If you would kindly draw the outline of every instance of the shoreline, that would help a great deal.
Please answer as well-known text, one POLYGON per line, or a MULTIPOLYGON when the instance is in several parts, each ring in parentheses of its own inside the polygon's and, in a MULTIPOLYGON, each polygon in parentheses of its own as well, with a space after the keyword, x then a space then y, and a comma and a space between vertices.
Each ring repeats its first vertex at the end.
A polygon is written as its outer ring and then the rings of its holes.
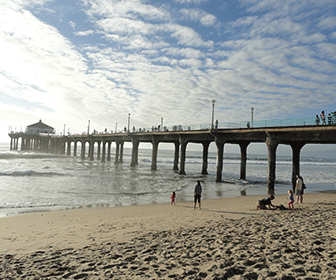
MULTIPOLYGON (((336 193, 310 193, 304 195, 304 204, 295 205, 296 209, 284 211, 276 210, 256 210, 257 201, 264 196, 245 196, 207 200, 202 200, 202 209, 193 209, 193 202, 177 203, 175 207, 168 204, 159 204, 105 208, 86 208, 19 215, 0 219, 0 240, 2 247, 0 258, 4 265, 0 270, 0 277, 11 276, 15 279, 21 279, 37 277, 41 279, 104 279, 108 278, 125 279, 163 278, 186 279, 214 279, 218 277, 241 275, 248 279, 257 279, 258 275, 268 279, 278 279, 279 275, 298 277, 305 275, 317 279, 326 279, 334 277, 335 267, 331 266, 330 260, 336 256, 336 193)), ((287 207, 287 195, 278 195, 274 201, 275 205, 283 204, 287 207)))
MULTIPOLYGON (((0 213, 0 220, 4 218, 13 217, 30 214, 39 213, 50 213, 60 211, 68 211, 84 209, 108 208, 121 208, 126 207, 143 206, 160 205, 164 205, 169 204, 168 199, 166 203, 158 203, 138 204, 121 206, 101 205, 93 205, 73 207, 64 207, 60 206, 48 207, 35 207, 19 208, 22 209, 28 209, 20 212, 10 213, 0 213)), ((267 195, 257 194, 242 194, 243 190, 238 194, 234 196, 230 195, 217 198, 213 198, 207 199, 204 201, 210 200, 214 200, 229 199, 243 197, 267 197, 267 195)), ((336 190, 332 189, 328 190, 323 190, 307 192, 305 195, 310 194, 314 194, 323 193, 328 194, 328 193, 332 194, 336 193, 336 190)), ((178 201, 178 203, 191 203, 194 201, 188 201, 184 200, 182 201, 178 201)), ((286 196, 286 194, 281 193, 276 195, 276 197, 286 196)), ((15 208, 3 208, 0 210, 7 209, 17 209, 15 208)))
MULTIPOLYGON (((196 212, 202 216, 196 215, 197 218, 212 219, 220 215, 226 218, 233 219, 239 219, 245 216, 253 216, 262 214, 264 211, 256 210, 257 201, 262 198, 267 197, 260 195, 245 195, 247 196, 228 197, 202 200, 202 209, 193 209, 193 201, 176 202, 176 206, 171 206, 170 203, 137 205, 110 207, 84 207, 56 210, 31 212, 10 216, 0 217, 0 227, 10 229, 11 227, 19 229, 18 231, 22 233, 21 237, 26 234, 25 229, 42 226, 43 229, 48 230, 47 225, 53 225, 53 229, 57 229, 58 225, 62 227, 61 230, 64 230, 75 223, 81 227, 99 226, 99 221, 116 224, 116 228, 126 229, 121 224, 118 228, 118 223, 123 223, 122 219, 129 219, 134 222, 137 218, 144 218, 146 223, 149 218, 158 218, 160 223, 166 228, 171 227, 175 229, 181 226, 189 226, 190 218, 194 218, 196 212), (167 223, 160 221, 161 217, 167 219, 167 223), (169 214, 174 215, 172 220, 169 214), (177 219, 180 217, 185 219, 177 219)), ((322 191, 320 192, 308 193, 304 195, 304 203, 297 205, 295 202, 295 208, 301 209, 317 201, 323 200, 328 201, 336 200, 336 193, 332 190, 329 192, 322 191)), ((276 205, 282 204, 287 208, 287 195, 282 194, 277 196, 272 203, 276 205)), ((159 230, 158 226, 152 222, 148 223, 150 230, 159 230)), ((0 233, 0 242, 8 232, 2 230, 0 233)), ((19 240, 19 238, 13 237, 7 240, 19 240)), ((38 233, 45 233, 42 230, 38 233)), ((199 223, 195 220, 195 225, 199 223)), ((274 211, 265 211, 269 213, 274 211)), ((10 246, 12 249, 16 246, 10 246)))

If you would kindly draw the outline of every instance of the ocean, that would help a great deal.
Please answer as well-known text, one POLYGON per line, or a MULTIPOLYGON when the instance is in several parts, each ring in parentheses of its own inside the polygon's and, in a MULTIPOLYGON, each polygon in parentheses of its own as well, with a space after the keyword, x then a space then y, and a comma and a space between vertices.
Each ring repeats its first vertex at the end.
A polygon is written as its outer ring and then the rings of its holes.
MULTIPOLYGON (((38 153, 9 151, 9 144, 0 144, 0 217, 38 211, 49 211, 61 209, 71 209, 85 207, 109 207, 148 204, 168 203, 171 192, 176 190, 177 202, 193 200, 193 191, 196 180, 201 180, 203 185, 203 199, 240 196, 243 189, 249 195, 259 194, 266 195, 267 167, 267 156, 248 153, 246 181, 239 180, 240 164, 240 154, 224 153, 223 183, 216 183, 216 154, 209 151, 208 168, 209 175, 201 175, 202 159, 202 151, 187 151, 186 168, 187 175, 183 176, 173 171, 173 163, 174 151, 159 149, 157 167, 158 171, 151 171, 151 149, 139 149, 139 165, 135 168, 130 168, 131 149, 124 148, 124 163, 114 165, 114 149, 111 153, 112 157, 111 162, 92 161, 60 155, 38 153)), ((329 154, 314 156, 302 154, 301 159, 301 173, 307 186, 306 192, 316 192, 326 190, 336 190, 336 158, 329 154)), ((277 153, 276 186, 276 194, 285 194, 291 187, 291 157, 277 153)))

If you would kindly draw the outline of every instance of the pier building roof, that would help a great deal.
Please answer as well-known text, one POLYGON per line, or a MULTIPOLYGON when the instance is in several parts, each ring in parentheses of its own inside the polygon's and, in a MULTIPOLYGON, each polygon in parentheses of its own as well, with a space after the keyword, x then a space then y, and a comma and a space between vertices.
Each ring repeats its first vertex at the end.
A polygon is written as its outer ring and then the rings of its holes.
POLYGON ((26 133, 34 133, 32 134, 41 133, 48 133, 54 134, 55 132, 54 128, 42 122, 42 120, 39 121, 39 122, 29 125, 26 128, 26 133))

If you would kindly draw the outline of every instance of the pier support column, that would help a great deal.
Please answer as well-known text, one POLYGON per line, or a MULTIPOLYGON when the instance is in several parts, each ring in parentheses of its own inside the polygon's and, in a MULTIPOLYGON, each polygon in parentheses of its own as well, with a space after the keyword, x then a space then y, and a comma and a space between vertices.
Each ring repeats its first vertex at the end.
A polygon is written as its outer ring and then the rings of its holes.
POLYGON ((225 142, 224 141, 220 139, 216 139, 215 141, 217 148, 217 159, 216 166, 217 164, 216 178, 216 182, 220 182, 222 181, 223 163, 224 146, 225 142))
POLYGON ((88 145, 89 143, 88 152, 88 156, 87 156, 90 161, 91 155, 92 146, 92 142, 89 136, 88 145))
POLYGON ((180 141, 181 148, 180 153, 180 169, 179 173, 180 175, 184 175, 186 174, 185 169, 186 152, 186 150, 188 142, 185 138, 180 137, 179 141, 180 141))
POLYGON ((21 151, 28 150, 29 150, 28 143, 29 143, 28 139, 30 138, 26 137, 22 137, 21 140, 21 151))
POLYGON ((25 137, 22 137, 21 140, 21 150, 22 152, 25 148, 24 149, 24 144, 25 140, 24 142, 25 137))
MULTIPOLYGON (((52 141, 52 153, 55 154, 57 153, 57 141, 58 140, 54 139, 52 141)), ((29 139, 29 150, 31 147, 31 139, 29 139)))
POLYGON ((124 142, 120 142, 120 157, 119 162, 122 163, 123 161, 123 154, 124 142))
MULTIPOLYGON (((32 147, 33 151, 37 151, 38 143, 38 141, 37 137, 33 137, 32 140, 32 147)), ((63 152, 64 154, 65 146, 64 148, 63 152)))
POLYGON ((98 143, 97 152, 97 160, 100 160, 101 156, 101 141, 96 142, 98 143))
POLYGON ((202 143, 203 147, 203 154, 202 169, 202 173, 203 175, 207 175, 208 174, 207 170, 208 166, 208 151, 210 143, 211 142, 204 142, 202 143))
POLYGON ((35 140, 33 136, 31 139, 31 150, 34 150, 35 144, 35 140))
POLYGON ((302 147, 306 144, 302 143, 292 143, 290 145, 292 149, 292 184, 293 192, 295 191, 296 179, 296 175, 300 175, 300 154, 302 147))
POLYGON ((34 148, 34 139, 35 138, 31 137, 29 139, 29 149, 31 152, 34 148))
POLYGON ((120 147, 120 143, 118 142, 116 142, 116 146, 115 157, 115 163, 118 164, 119 163, 119 159, 120 147))
POLYGON ((14 138, 14 150, 17 150, 17 138, 14 138))
POLYGON ((77 155, 77 142, 75 139, 74 146, 74 153, 73 154, 75 158, 77 155))
POLYGON ((91 151, 92 149, 91 140, 89 136, 88 145, 89 143, 88 152, 88 159, 90 159, 91 151))
POLYGON ((266 143, 268 150, 268 173, 267 186, 267 190, 269 195, 274 195, 275 191, 274 189, 276 176, 276 151, 278 144, 278 142, 274 140, 269 137, 266 138, 266 143))
POLYGON ((242 180, 246 180, 246 171, 247 153, 247 148, 249 144, 249 142, 243 142, 239 143, 241 154, 240 172, 240 179, 242 180))
POLYGON ((10 151, 13 150, 13 139, 14 138, 10 137, 11 138, 10 143, 10 151))
POLYGON ((85 141, 82 141, 81 144, 81 159, 84 160, 85 158, 85 141))
POLYGON ((103 141, 102 144, 102 151, 101 162, 105 162, 106 152, 106 141, 103 141))
MULTIPOLYGON (((22 137, 21 140, 21 151, 27 150, 29 149, 25 147, 27 146, 25 146, 27 142, 26 139, 28 137, 22 137)), ((18 146, 18 144, 16 141, 15 146, 18 146)), ((18 137, 16 140, 18 141, 18 137)))
POLYGON ((71 141, 67 141, 67 156, 70 156, 71 154, 71 141))
POLYGON ((94 159, 94 146, 95 144, 94 140, 91 140, 89 144, 90 145, 89 148, 90 146, 89 151, 89 157, 90 161, 93 161, 94 159))
MULTIPOLYGON (((63 155, 67 154, 66 153, 66 148, 65 150, 66 143, 64 138, 61 139, 60 149, 60 153, 63 155)), ((35 138, 35 142, 36 148, 34 149, 37 149, 38 140, 36 139, 35 138)))
POLYGON ((138 151, 139 143, 138 139, 133 138, 132 141, 132 152, 131 167, 134 167, 138 165, 138 151))
POLYGON ((157 170, 157 159, 158 149, 159 141, 153 138, 152 141, 153 148, 152 149, 152 155, 151 170, 157 170))
POLYGON ((179 142, 175 142, 174 144, 175 146, 174 161, 174 163, 173 170, 178 171, 179 154, 180 151, 179 150, 180 146, 179 142))
POLYGON ((107 142, 108 144, 107 157, 107 161, 111 161, 111 143, 113 142, 109 141, 107 142))

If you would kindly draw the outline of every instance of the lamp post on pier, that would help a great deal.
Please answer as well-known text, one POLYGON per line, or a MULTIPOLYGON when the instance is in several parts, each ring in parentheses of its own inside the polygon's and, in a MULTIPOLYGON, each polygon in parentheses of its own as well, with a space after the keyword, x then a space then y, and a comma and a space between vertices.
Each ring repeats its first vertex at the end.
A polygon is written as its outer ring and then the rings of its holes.
POLYGON ((212 101, 212 114, 211 125, 211 129, 214 129, 214 109, 216 100, 214 98, 212 101))
POLYGON ((251 127, 253 127, 254 113, 254 107, 251 107, 251 127))
POLYGON ((91 134, 90 133, 90 120, 88 120, 88 126, 87 135, 91 134))
POLYGON ((130 115, 132 114, 128 113, 128 129, 127 131, 129 134, 130 130, 130 115))

